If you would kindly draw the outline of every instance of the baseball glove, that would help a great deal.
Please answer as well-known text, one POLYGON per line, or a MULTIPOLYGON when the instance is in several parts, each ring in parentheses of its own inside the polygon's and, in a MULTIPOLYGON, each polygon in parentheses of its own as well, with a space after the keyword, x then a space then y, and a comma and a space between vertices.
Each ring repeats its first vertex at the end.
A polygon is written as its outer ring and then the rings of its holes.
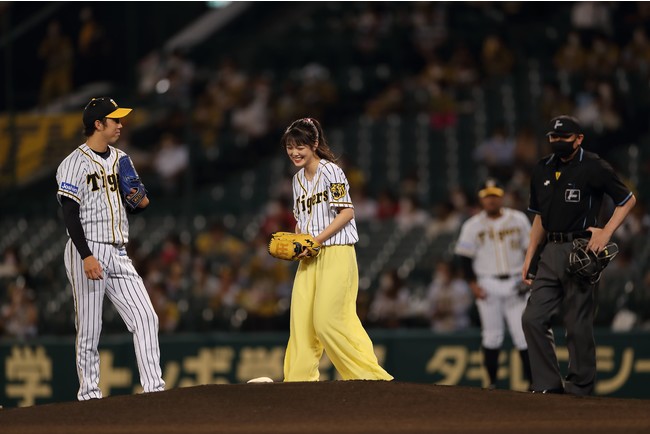
POLYGON ((305 250, 309 251, 307 257, 316 257, 320 251, 321 244, 316 241, 310 234, 299 234, 288 232, 276 232, 271 235, 268 247, 269 254, 277 258, 285 260, 293 261, 306 258, 305 257, 297 258, 305 250))
POLYGON ((569 255, 569 264, 567 270, 569 273, 588 281, 591 285, 599 281, 602 272, 607 265, 612 261, 619 251, 618 245, 613 242, 609 242, 602 251, 597 254, 587 248, 588 239, 582 238, 573 240, 573 248, 569 255))
POLYGON ((146 189, 137 173, 129 156, 125 155, 120 158, 118 165, 119 186, 125 203, 131 210, 135 210, 142 201, 147 193, 146 189), (132 189, 136 190, 133 194, 132 189))

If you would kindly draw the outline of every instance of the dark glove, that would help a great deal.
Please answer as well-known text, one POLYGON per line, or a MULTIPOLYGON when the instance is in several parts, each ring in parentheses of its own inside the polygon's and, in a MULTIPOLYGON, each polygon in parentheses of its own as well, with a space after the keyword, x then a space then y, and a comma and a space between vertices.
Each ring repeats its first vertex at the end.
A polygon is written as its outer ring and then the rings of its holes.
POLYGON ((125 155, 120 158, 118 165, 118 174, 120 190, 125 203, 130 210, 135 210, 145 197, 147 192, 145 187, 137 173, 129 156, 125 155), (137 191, 132 192, 133 188, 137 191))

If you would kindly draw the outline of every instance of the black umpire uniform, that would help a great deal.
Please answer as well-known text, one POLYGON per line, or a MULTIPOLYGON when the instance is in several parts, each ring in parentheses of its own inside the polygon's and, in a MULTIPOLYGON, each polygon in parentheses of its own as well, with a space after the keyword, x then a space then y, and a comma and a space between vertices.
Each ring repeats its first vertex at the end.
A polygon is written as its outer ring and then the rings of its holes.
POLYGON ((522 324, 528 346, 532 375, 532 391, 546 393, 568 393, 587 396, 593 392, 596 376, 596 355, 593 331, 595 285, 567 273, 568 258, 574 238, 594 238, 589 242, 605 244, 636 202, 633 194, 621 181, 610 165, 596 154, 585 150, 580 146, 584 137, 578 120, 567 115, 552 119, 548 136, 554 153, 540 160, 534 169, 531 178, 529 211, 535 214, 523 275, 530 277, 529 271, 535 273, 528 302, 522 318, 522 324), (568 374, 564 382, 561 377, 551 325, 552 318, 563 310, 569 361, 568 374), (599 225, 598 218, 604 194, 612 197, 617 209, 605 226, 599 225))

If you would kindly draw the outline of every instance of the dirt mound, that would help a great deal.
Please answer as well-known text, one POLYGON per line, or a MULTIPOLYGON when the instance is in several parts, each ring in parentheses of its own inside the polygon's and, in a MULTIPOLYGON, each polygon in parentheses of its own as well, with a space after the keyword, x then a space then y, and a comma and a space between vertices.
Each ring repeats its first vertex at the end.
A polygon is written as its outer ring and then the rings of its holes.
POLYGON ((313 383, 267 383, 224 385, 209 385, 175 389, 157 393, 112 397, 84 402, 70 402, 0 410, 0 433, 28 433, 67 434, 84 433, 321 433, 475 433, 479 432, 549 434, 586 432, 595 433, 650 433, 650 401, 646 400, 593 397, 583 398, 565 395, 545 395, 454 386, 443 386, 396 382, 352 381, 332 381, 313 383))

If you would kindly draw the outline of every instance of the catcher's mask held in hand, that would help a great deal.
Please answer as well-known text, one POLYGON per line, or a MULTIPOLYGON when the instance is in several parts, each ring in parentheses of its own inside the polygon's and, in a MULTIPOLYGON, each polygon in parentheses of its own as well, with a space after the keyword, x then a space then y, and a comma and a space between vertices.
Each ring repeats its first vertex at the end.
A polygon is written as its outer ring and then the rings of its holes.
POLYGON ((602 251, 597 254, 587 248, 588 239, 584 238, 578 238, 573 241, 573 248, 569 255, 569 264, 567 268, 568 273, 577 276, 586 280, 591 284, 595 284, 600 279, 601 273, 606 266, 610 263, 618 253, 619 249, 617 244, 613 242, 609 242, 602 251))

